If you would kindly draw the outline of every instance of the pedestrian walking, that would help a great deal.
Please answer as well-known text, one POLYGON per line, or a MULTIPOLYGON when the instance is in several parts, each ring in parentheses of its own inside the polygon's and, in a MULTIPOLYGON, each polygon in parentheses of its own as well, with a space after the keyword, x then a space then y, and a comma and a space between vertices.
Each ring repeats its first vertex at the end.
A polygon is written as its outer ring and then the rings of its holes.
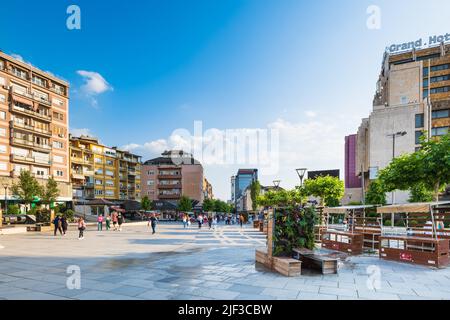
POLYGON ((98 227, 98 231, 102 231, 103 225, 103 215, 99 215, 97 219, 98 227))
POLYGON ((62 233, 63 235, 62 228, 61 219, 59 215, 58 215, 54 218, 53 222, 54 226, 54 236, 56 236, 57 232, 58 230, 62 236, 62 233))
POLYGON ((208 220, 209 229, 211 230, 212 226, 212 224, 213 220, 212 222, 213 218, 211 217, 209 217, 208 220))
POLYGON ((185 230, 187 226, 187 218, 188 220, 187 215, 183 215, 183 225, 185 230))
POLYGON ((83 217, 80 217, 78 221, 79 238, 79 240, 83 240, 84 238, 84 232, 86 228, 86 224, 83 217))
POLYGON ((155 234, 156 232, 156 226, 158 219, 157 219, 155 214, 152 214, 152 215, 149 220, 148 225, 149 227, 151 224, 152 230, 152 234, 155 234))
POLYGON ((245 220, 244 215, 241 214, 239 217, 240 228, 241 227, 242 229, 245 220))
POLYGON ((116 211, 115 210, 112 214, 113 228, 114 231, 117 231, 118 215, 116 211))
POLYGON ((108 232, 110 229, 111 222, 111 218, 109 214, 108 214, 105 219, 105 223, 106 229, 108 232))
POLYGON ((203 221, 203 219, 202 215, 200 215, 197 217, 199 229, 201 229, 203 221))
POLYGON ((63 232, 64 237, 65 236, 67 232, 68 228, 68 224, 67 219, 65 216, 62 216, 61 219, 61 224, 63 232))
POLYGON ((118 230, 121 231, 122 231, 122 225, 124 222, 124 218, 122 213, 120 211, 117 215, 118 230))
POLYGON ((214 217, 212 222, 213 230, 216 231, 218 222, 218 218, 216 217, 214 217))

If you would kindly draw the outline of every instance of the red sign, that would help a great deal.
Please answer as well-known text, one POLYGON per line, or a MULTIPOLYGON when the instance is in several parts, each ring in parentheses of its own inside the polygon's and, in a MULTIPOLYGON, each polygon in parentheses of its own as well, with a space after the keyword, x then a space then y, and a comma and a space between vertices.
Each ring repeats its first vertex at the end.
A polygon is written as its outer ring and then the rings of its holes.
POLYGON ((412 261, 412 254, 406 253, 400 253, 400 260, 408 261, 412 261))

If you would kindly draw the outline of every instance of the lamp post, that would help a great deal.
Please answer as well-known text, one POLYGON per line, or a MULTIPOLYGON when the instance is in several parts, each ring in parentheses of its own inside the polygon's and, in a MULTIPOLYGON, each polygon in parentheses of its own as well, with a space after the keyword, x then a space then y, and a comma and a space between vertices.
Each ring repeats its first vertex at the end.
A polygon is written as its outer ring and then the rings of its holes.
MULTIPOLYGON (((396 159, 395 158, 395 142, 397 137, 402 137, 408 134, 407 133, 406 131, 400 131, 402 132, 398 132, 391 134, 386 135, 391 138, 392 138, 393 143, 392 148, 392 160, 396 159)), ((395 204, 395 191, 393 191, 392 194, 392 204, 395 204)), ((393 223, 393 220, 392 221, 393 223)))
POLYGON ((5 191, 5 199, 4 197, 5 203, 5 215, 9 214, 8 213, 7 195, 7 191, 9 187, 9 185, 7 181, 3 181, 2 184, 3 187, 5 191))
POLYGON ((281 180, 274 180, 273 183, 276 189, 277 189, 281 188, 279 187, 281 182, 281 180))
POLYGON ((307 168, 298 168, 300 169, 296 169, 296 171, 300 179, 301 185, 300 184, 301 188, 303 185, 303 180, 307 170, 307 168))

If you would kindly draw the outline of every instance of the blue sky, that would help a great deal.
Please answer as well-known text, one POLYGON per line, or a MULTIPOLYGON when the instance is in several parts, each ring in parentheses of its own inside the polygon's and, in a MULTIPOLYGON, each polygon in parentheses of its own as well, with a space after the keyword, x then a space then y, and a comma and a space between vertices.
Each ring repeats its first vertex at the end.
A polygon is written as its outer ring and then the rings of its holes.
MULTIPOLYGON (((343 153, 344 135, 356 132, 361 118, 369 115, 384 48, 393 43, 410 41, 433 34, 444 34, 450 31, 449 15, 450 3, 444 0, 424 1, 349 1, 249 0, 68 1, 58 0, 48 1, 16 0, 3 3, 0 24, 0 50, 20 55, 24 60, 64 78, 71 83, 70 125, 74 133, 87 132, 100 138, 107 145, 126 146, 147 158, 156 155, 174 141, 172 132, 181 127, 193 132, 194 120, 202 120, 204 129, 275 128, 280 130, 279 172, 260 177, 263 184, 270 184, 274 178, 281 179, 283 187, 291 187, 299 181, 293 169, 304 166, 313 169, 343 168, 343 153), (81 8, 81 30, 67 30, 66 25, 66 9, 73 3, 81 8), (368 15, 365 11, 369 5, 378 5, 381 10, 381 30, 369 30, 366 25, 368 15), (92 76, 86 87, 86 76, 92 76)), ((205 165, 206 176, 212 181, 217 197, 229 199, 229 178, 242 164, 205 165)))

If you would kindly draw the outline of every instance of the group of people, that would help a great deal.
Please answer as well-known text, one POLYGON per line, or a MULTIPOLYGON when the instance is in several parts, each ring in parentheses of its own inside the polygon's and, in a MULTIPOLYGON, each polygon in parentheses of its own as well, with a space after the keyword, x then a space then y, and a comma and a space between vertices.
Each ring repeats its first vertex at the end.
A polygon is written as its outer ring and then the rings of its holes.
POLYGON ((197 218, 198 226, 200 230, 204 224, 209 226, 209 229, 216 229, 218 222, 218 218, 216 217, 209 217, 206 215, 202 216, 204 215, 199 214, 197 218))
POLYGON ((99 215, 97 219, 97 230, 102 232, 103 228, 103 221, 105 221, 106 230, 109 231, 111 227, 111 220, 113 224, 113 230, 116 231, 122 231, 122 224, 123 224, 125 220, 122 213, 121 212, 113 211, 112 215, 107 214, 105 218, 103 215, 99 215))
POLYGON ((68 228, 68 224, 67 219, 65 216, 61 215, 57 215, 53 221, 54 227, 54 236, 58 235, 57 234, 57 232, 58 230, 61 236, 65 236, 68 228))

